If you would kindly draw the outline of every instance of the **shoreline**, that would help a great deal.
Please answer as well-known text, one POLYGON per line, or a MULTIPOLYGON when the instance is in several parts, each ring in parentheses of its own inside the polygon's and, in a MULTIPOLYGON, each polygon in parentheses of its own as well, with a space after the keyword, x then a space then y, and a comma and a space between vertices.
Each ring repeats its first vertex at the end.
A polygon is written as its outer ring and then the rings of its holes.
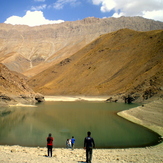
POLYGON ((163 99, 160 99, 155 101, 142 105, 144 106, 140 106, 123 111, 117 113, 118 115, 132 122, 147 128, 157 133, 161 136, 163 137, 163 99))
MULTIPOLYGON (((53 153, 53 158, 46 157, 47 151, 46 147, 33 147, 11 146, 5 145, 7 146, 0 145, 0 151, 1 155, 0 158, 0 162, 5 163, 9 163, 7 162, 13 163, 17 162, 18 163, 26 162, 31 163, 41 163, 39 162, 46 163, 46 162, 53 163, 51 162, 60 163, 80 163, 85 161, 85 150, 81 149, 76 149, 74 150, 62 148, 55 148, 54 146, 53 153)), ((146 147, 131 148, 115 149, 93 149, 93 156, 92 163, 103 163, 110 162, 117 163, 115 162, 128 163, 133 163, 137 162, 146 163, 163 163, 163 142, 162 142, 154 146, 146 147)), ((128 120, 148 128, 157 133, 163 137, 163 99, 158 99, 158 100, 127 110, 116 113, 122 117, 128 120)))
POLYGON ((36 105, 32 105, 19 103, 14 105, 9 105, 9 107, 38 107, 36 105))
POLYGON ((45 101, 99 101, 97 102, 102 101, 106 101, 108 98, 108 96, 45 96, 44 99, 45 97, 45 101))

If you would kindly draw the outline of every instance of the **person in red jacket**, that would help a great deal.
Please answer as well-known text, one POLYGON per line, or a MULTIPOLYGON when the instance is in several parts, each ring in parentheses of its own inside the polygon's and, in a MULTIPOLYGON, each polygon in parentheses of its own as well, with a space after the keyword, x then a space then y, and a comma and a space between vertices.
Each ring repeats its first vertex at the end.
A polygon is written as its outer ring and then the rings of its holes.
POLYGON ((53 143, 54 137, 53 139, 51 132, 47 138, 47 145, 48 153, 48 157, 50 154, 52 158, 52 153, 53 143))

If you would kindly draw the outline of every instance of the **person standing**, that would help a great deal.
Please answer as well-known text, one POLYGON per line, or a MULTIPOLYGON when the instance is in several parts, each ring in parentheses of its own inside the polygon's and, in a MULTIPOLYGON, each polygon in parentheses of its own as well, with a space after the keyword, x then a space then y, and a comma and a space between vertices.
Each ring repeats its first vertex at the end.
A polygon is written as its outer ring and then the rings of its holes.
POLYGON ((66 142, 66 148, 69 148, 69 139, 67 139, 66 142))
POLYGON ((74 149, 75 143, 75 139, 73 135, 71 139, 71 145, 73 151, 74 149))
POLYGON ((69 139, 68 145, 69 143, 69 148, 71 148, 71 139, 69 139))
POLYGON ((85 137, 84 142, 84 149, 86 149, 86 161, 87 163, 91 163, 92 157, 93 148, 95 148, 95 144, 94 140, 91 136, 91 132, 89 130, 87 133, 87 137, 85 137))
POLYGON ((48 151, 46 152, 48 152, 48 156, 50 156, 50 154, 52 158, 52 153, 53 143, 54 138, 53 138, 51 133, 50 133, 47 138, 47 147, 48 151))
POLYGON ((66 148, 71 148, 71 139, 67 139, 66 142, 66 148))

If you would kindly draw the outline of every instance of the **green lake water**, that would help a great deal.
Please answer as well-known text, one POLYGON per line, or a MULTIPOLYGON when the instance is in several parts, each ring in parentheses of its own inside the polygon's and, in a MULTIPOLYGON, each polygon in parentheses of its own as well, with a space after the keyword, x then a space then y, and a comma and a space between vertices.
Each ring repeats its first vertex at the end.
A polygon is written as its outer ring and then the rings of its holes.
MULTIPOLYGON (((142 147, 157 144, 159 137, 159 135, 143 127, 130 122, 116 115, 117 112, 138 106, 135 104, 109 103, 103 102, 97 102, 75 101, 73 102, 46 102, 38 104, 37 107, 11 107, 5 111, 1 112, 0 117, 0 145, 10 145, 33 146, 37 146, 46 147, 46 138, 50 132, 54 138, 54 147, 65 147, 66 139, 70 138, 74 136, 76 140, 75 148, 82 148, 83 146, 84 137, 86 136, 87 131, 91 131, 96 144, 96 148, 119 148, 138 147, 142 147)), ((1 110, 4 108, 0 108, 1 110)))

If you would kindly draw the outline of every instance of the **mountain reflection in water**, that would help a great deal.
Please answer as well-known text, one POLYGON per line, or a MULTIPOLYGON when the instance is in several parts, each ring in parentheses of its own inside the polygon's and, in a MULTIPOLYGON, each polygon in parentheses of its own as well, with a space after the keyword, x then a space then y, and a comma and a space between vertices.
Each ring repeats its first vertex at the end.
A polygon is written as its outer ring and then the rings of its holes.
POLYGON ((46 137, 50 132, 55 139, 54 142, 54 147, 65 147, 66 140, 74 136, 76 140, 75 148, 83 148, 83 140, 86 135, 87 131, 91 131, 96 143, 96 148, 114 148, 137 147, 146 146, 156 144, 158 141, 159 135, 145 128, 138 125, 132 123, 116 115, 117 112, 137 106, 136 104, 130 104, 132 105, 117 103, 93 102, 75 101, 77 102, 45 102, 37 105, 37 107, 22 107, 24 106, 5 108, 0 108, 0 144, 29 146, 46 146, 46 137))

